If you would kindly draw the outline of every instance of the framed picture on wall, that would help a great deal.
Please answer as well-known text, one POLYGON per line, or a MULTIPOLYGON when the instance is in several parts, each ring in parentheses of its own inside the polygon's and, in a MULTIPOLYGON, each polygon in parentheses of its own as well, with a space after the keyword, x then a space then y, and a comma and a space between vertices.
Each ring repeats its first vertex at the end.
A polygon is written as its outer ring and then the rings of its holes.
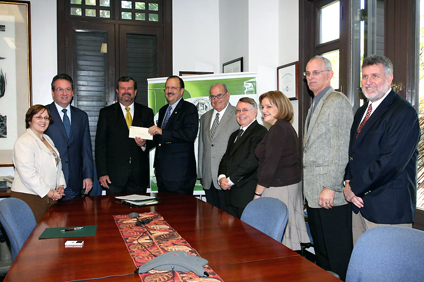
POLYGON ((291 63, 277 67, 277 89, 283 93, 291 100, 298 100, 298 62, 291 63))
POLYGON ((31 84, 30 21, 30 2, 26 1, 15 1, 13 2, 0 0, 0 166, 13 166, 12 161, 12 152, 14 144, 18 137, 25 132, 25 114, 31 104, 31 84))
POLYGON ((186 76, 197 75, 214 74, 214 72, 210 72, 196 71, 179 71, 179 76, 186 76))
POLYGON ((222 68, 222 72, 225 73, 243 72, 243 57, 241 57, 227 62, 223 64, 222 68))

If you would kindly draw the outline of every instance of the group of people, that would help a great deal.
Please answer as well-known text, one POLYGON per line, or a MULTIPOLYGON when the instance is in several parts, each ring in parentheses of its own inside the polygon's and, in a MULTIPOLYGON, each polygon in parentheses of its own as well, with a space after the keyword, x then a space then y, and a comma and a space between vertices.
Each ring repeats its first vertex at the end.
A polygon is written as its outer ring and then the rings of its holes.
MULTIPOLYGON (((362 91, 369 101, 354 114, 348 98, 330 86, 333 73, 330 61, 321 55, 313 58, 306 64, 305 79, 314 98, 305 121, 301 167, 296 130, 292 126, 294 111, 290 101, 281 91, 270 91, 259 96, 262 120, 270 126, 268 130, 257 122, 258 106, 254 99, 242 97, 235 106, 230 104, 230 94, 225 84, 218 83, 210 87, 209 98, 213 108, 199 119, 197 107, 183 99, 184 82, 179 76, 169 76, 165 84, 165 97, 168 103, 159 110, 159 119, 155 126, 151 109, 135 102, 137 83, 130 77, 121 77, 115 86, 119 102, 101 109, 97 126, 95 145, 96 166, 100 184, 110 194, 145 193, 149 183, 149 150, 156 147, 154 166, 159 191, 192 195, 197 178, 203 184, 207 202, 239 218, 248 203, 261 197, 272 197, 280 199, 289 207, 289 218, 282 243, 294 250, 301 250, 301 243, 310 243, 303 214, 305 202, 318 265, 337 274, 344 280, 353 245, 362 233, 371 228, 384 224, 412 226, 415 208, 417 146, 420 136, 418 117, 412 105, 392 90, 393 66, 388 58, 377 54, 364 59, 362 70, 362 91), (129 138, 130 126, 146 127, 154 139, 129 138), (198 131, 198 164, 196 169, 194 146, 198 131)), ((33 211, 38 221, 54 202, 61 199, 71 199, 88 193, 93 186, 93 162, 87 114, 70 105, 73 97, 73 80, 67 74, 54 76, 52 83, 52 94, 54 102, 47 106, 33 105, 26 114, 27 131, 16 141, 14 150, 15 178, 12 188, 12 196, 25 200, 33 211)))

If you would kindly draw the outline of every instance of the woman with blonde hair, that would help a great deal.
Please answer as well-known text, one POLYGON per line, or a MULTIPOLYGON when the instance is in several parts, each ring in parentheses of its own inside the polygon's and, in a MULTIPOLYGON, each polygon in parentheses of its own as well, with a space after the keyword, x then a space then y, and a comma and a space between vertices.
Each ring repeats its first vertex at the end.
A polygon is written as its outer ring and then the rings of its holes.
POLYGON ((287 205, 289 212, 289 216, 288 223, 283 238, 282 243, 286 246, 294 250, 301 250, 300 243, 308 243, 310 242, 305 223, 303 213, 303 203, 301 187, 301 176, 299 164, 299 159, 297 147, 297 135, 292 125, 293 117, 293 107, 289 99, 281 91, 270 91, 261 95, 259 99, 261 105, 263 120, 271 126, 267 134, 256 148, 255 154, 259 161, 259 166, 257 175, 258 181, 255 193, 254 199, 261 197, 273 197, 281 200, 287 205))
POLYGON ((39 222, 48 209, 52 205, 64 195, 64 191, 66 184, 62 169, 59 153, 55 147, 53 141, 44 132, 53 121, 47 108, 41 105, 34 105, 28 109, 25 120, 27 129, 25 133, 17 139, 14 146, 13 155, 13 161, 15 168, 15 175, 11 190, 11 197, 18 198, 26 202, 33 212, 37 222, 39 222))

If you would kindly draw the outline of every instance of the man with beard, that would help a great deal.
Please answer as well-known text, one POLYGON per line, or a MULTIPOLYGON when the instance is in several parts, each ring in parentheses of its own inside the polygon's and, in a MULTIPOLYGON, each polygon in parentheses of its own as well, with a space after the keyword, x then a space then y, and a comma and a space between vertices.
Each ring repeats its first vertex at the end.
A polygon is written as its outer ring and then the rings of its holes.
POLYGON ((373 55, 364 59, 362 67, 362 91, 369 101, 357 110, 351 129, 349 149, 349 160, 346 169, 344 194, 347 201, 352 202, 353 214, 352 222, 354 243, 366 230, 383 225, 396 225, 412 227, 416 208, 417 168, 417 145, 420 138, 420 129, 417 113, 410 103, 396 93, 391 88, 393 77, 393 65, 389 59, 380 55, 373 55))
POLYGON ((153 145, 153 141, 147 141, 138 137, 134 139, 129 138, 129 130, 130 126, 145 127, 147 128, 153 125, 153 111, 149 108, 145 106, 134 102, 137 92, 137 83, 133 78, 124 76, 119 79, 116 85, 116 90, 119 102, 101 109, 97 126, 97 130, 95 144, 95 155, 97 172, 101 186, 106 189, 107 195, 120 194, 145 193, 149 184, 149 150, 153 145))
POLYGON ((154 165, 158 188, 158 192, 166 192, 193 195, 194 188, 196 180, 196 164, 194 150, 194 143, 197 136, 198 128, 199 124, 198 113, 196 106, 182 98, 184 91, 184 82, 179 76, 171 76, 167 78, 165 86, 165 97, 168 103, 159 110, 158 126, 153 126, 149 128, 149 133, 154 136, 154 140, 156 147, 154 165))

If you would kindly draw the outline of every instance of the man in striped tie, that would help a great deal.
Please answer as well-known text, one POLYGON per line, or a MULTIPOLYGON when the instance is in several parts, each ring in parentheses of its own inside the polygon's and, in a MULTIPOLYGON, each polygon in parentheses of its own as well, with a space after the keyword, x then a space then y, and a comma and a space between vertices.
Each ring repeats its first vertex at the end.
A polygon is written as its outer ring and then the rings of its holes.
POLYGON ((396 93, 391 87, 393 76, 393 65, 389 59, 381 55, 373 55, 364 59, 362 67, 362 91, 369 101, 356 111, 350 134, 349 155, 349 161, 346 169, 344 193, 346 200, 352 203, 353 213, 352 223, 354 243, 366 230, 383 225, 399 225, 411 228, 414 220, 416 206, 417 170, 417 147, 420 137, 420 128, 417 112, 408 101, 396 93))
POLYGON ((210 95, 210 101, 213 108, 202 116, 200 120, 200 125, 198 143, 198 177, 202 183, 205 193, 207 202, 223 210, 227 211, 225 201, 224 192, 219 185, 218 180, 218 171, 219 165, 227 147, 230 135, 239 128, 236 117, 235 111, 235 107, 229 103, 230 98, 230 94, 225 84, 216 84, 211 86, 209 91, 210 95))

